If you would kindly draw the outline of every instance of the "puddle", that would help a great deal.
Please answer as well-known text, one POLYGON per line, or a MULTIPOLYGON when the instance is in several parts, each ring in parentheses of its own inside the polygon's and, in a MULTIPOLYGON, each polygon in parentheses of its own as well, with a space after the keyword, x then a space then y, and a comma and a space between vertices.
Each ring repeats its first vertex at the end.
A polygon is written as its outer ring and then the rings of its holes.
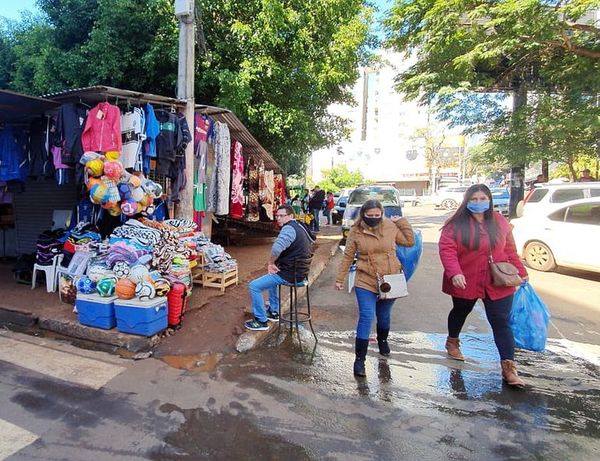
POLYGON ((223 357, 223 354, 209 354, 205 354, 186 356, 164 356, 159 358, 170 366, 174 368, 197 372, 205 372, 214 370, 223 357))

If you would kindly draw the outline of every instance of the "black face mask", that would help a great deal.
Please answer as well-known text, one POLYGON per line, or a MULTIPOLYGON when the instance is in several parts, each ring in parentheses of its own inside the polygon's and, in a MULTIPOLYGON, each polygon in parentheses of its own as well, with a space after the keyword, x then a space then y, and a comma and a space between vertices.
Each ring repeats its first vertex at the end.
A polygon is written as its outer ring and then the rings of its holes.
POLYGON ((375 227, 381 223, 382 219, 381 217, 377 218, 366 217, 366 216, 362 218, 364 223, 368 226, 371 227, 375 227))

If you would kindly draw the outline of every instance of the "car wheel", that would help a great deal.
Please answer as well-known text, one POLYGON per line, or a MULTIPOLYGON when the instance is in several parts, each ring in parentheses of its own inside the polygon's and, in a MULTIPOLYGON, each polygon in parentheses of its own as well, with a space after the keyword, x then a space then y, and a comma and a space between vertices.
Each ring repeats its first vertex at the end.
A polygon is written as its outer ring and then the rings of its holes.
POLYGON ((525 249, 524 255, 528 266, 536 270, 547 272, 556 269, 556 264, 552 252, 546 245, 540 242, 530 242, 525 249))
POLYGON ((452 209, 457 208, 458 205, 456 201, 452 199, 446 199, 442 201, 441 205, 444 209, 448 210, 452 209))

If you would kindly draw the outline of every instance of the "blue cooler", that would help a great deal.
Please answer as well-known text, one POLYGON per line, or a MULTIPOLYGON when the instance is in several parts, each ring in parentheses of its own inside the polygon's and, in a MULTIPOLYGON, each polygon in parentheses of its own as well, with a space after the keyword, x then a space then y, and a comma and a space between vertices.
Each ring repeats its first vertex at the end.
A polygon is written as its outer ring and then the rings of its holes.
POLYGON ((83 325, 105 329, 113 329, 116 325, 114 302, 117 298, 115 296, 111 297, 104 297, 94 294, 77 294, 75 305, 76 305, 79 322, 83 325))
POLYGON ((167 328, 168 319, 167 316, 167 297, 158 297, 147 301, 142 301, 138 299, 126 300, 117 299, 114 304, 117 324, 117 329, 122 332, 146 336, 151 336, 167 328))

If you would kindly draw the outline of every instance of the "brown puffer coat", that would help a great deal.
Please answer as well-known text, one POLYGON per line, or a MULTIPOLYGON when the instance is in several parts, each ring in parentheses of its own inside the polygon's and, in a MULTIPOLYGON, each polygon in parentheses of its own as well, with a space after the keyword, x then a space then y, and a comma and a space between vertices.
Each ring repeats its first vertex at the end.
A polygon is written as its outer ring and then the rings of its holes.
POLYGON ((371 231, 364 223, 352 227, 348 236, 342 262, 336 278, 337 283, 345 283, 346 276, 354 258, 357 253, 357 271, 355 281, 355 287, 360 287, 375 293, 379 293, 376 272, 381 276, 400 272, 401 265, 396 255, 396 244, 404 246, 412 246, 414 242, 414 235, 412 227, 405 218, 401 218, 395 223, 385 217, 380 225, 371 231))

